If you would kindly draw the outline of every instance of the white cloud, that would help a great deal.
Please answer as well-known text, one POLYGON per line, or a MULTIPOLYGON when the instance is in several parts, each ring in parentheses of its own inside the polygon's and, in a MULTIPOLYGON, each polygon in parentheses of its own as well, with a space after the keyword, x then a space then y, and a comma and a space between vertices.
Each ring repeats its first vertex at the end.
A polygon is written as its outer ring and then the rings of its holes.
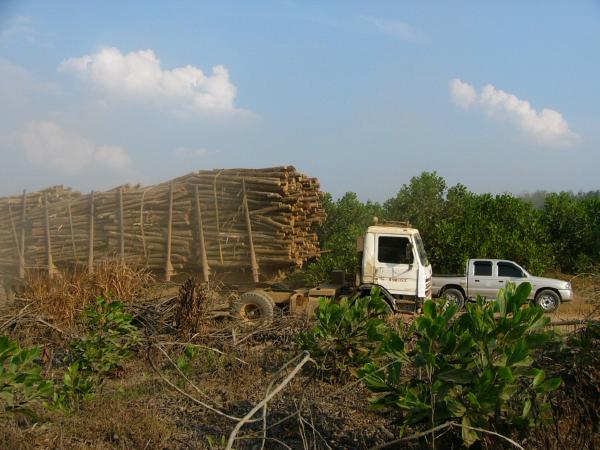
POLYGON ((408 23, 401 21, 384 19, 373 17, 362 17, 371 27, 375 31, 395 37, 407 42, 416 42, 424 39, 424 34, 418 31, 408 23))
POLYGON ((67 130, 50 121, 31 122, 19 137, 19 142, 28 160, 33 164, 46 166, 67 173, 75 173, 80 172, 94 163, 109 169, 126 169, 130 164, 130 160, 126 153, 120 147, 98 146, 78 134, 67 130))
POLYGON ((205 148, 193 148, 179 147, 173 150, 173 155, 178 158, 184 159, 197 158, 201 158, 219 154, 221 153, 220 150, 205 148))
POLYGON ((228 70, 222 65, 213 66, 211 74, 206 74, 199 68, 189 65, 168 70, 162 69, 160 61, 152 50, 143 50, 125 54, 112 46, 90 55, 65 60, 60 66, 62 70, 73 73, 100 89, 119 98, 123 97, 153 104, 160 107, 165 107, 178 115, 186 116, 229 113, 239 111, 234 104, 237 90, 230 80, 228 70))
POLYGON ((466 110, 476 102, 477 98, 477 94, 474 88, 469 84, 458 79, 453 79, 450 84, 451 95, 453 100, 457 105, 466 110))
POLYGON ((497 119, 507 120, 515 124, 526 134, 542 145, 560 147, 571 146, 579 141, 579 136, 571 130, 567 122, 560 112, 551 109, 545 108, 538 112, 532 107, 528 101, 519 99, 514 95, 498 89, 489 83, 478 94, 472 85, 459 79, 453 79, 450 83, 450 91, 451 97, 455 104, 466 110, 472 107, 478 107, 492 118, 497 119))

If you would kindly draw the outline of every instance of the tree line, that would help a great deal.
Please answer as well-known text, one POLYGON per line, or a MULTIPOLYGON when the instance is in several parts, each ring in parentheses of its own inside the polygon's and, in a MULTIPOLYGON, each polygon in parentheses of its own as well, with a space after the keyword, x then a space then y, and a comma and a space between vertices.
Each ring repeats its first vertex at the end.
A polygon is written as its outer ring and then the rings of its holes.
POLYGON ((368 201, 363 203, 354 192, 349 192, 335 201, 328 193, 323 200, 328 218, 319 231, 322 254, 320 259, 310 264, 305 272, 308 281, 317 282, 327 279, 332 269, 343 269, 351 276, 357 267, 356 240, 373 222, 374 215, 383 220, 407 221, 419 230, 435 273, 463 273, 467 258, 498 258, 514 260, 534 274, 540 274, 552 270, 570 273, 597 271, 600 266, 600 191, 575 194, 571 192, 548 193, 544 191, 518 196, 507 193, 495 195, 489 193, 479 194, 470 191, 460 183, 449 187, 444 179, 435 172, 422 172, 402 186, 396 195, 382 203, 368 201))

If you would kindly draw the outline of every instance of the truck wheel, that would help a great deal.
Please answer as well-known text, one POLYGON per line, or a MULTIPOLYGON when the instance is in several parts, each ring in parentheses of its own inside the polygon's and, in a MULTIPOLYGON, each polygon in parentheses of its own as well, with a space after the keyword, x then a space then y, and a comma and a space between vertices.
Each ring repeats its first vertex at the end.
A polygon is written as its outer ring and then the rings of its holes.
POLYGON ((557 310, 560 304, 560 297, 555 291, 546 289, 541 291, 536 295, 535 300, 536 305, 540 306, 545 312, 553 312, 557 310))
POLYGON ((442 296, 446 298, 448 303, 453 303, 457 305, 459 310, 463 309, 465 301, 464 297, 461 291, 454 288, 450 288, 443 291, 442 296))
POLYGON ((251 291, 242 294, 239 299, 233 302, 232 307, 232 311, 233 315, 248 324, 260 324, 269 323, 272 321, 274 314, 274 302, 265 292, 259 291, 251 291))

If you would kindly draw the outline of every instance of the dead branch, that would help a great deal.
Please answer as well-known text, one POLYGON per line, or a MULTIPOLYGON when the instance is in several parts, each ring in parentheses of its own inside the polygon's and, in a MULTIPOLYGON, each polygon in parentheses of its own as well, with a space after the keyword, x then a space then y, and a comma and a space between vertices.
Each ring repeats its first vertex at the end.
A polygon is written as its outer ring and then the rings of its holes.
MULTIPOLYGON (((237 434, 244 424, 249 422, 253 415, 263 407, 267 403, 290 382, 307 362, 313 362, 309 353, 305 352, 303 358, 281 383, 274 389, 267 394, 264 399, 253 408, 238 422, 230 434, 226 448, 226 450, 231 450, 237 434)), ((294 359, 298 359, 297 355, 294 359)))

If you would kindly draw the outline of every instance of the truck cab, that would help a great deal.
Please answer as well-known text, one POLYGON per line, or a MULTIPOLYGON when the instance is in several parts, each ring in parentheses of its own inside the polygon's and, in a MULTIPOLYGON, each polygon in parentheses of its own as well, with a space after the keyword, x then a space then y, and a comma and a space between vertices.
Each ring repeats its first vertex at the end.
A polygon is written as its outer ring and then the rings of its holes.
POLYGON ((365 290, 374 287, 380 287, 383 293, 391 299, 395 307, 402 303, 411 303, 420 304, 426 299, 431 299, 431 284, 432 270, 420 236, 418 230, 403 222, 387 222, 381 224, 377 223, 369 227, 364 236, 358 239, 357 247, 359 254, 360 266, 357 278, 359 291, 365 290))

